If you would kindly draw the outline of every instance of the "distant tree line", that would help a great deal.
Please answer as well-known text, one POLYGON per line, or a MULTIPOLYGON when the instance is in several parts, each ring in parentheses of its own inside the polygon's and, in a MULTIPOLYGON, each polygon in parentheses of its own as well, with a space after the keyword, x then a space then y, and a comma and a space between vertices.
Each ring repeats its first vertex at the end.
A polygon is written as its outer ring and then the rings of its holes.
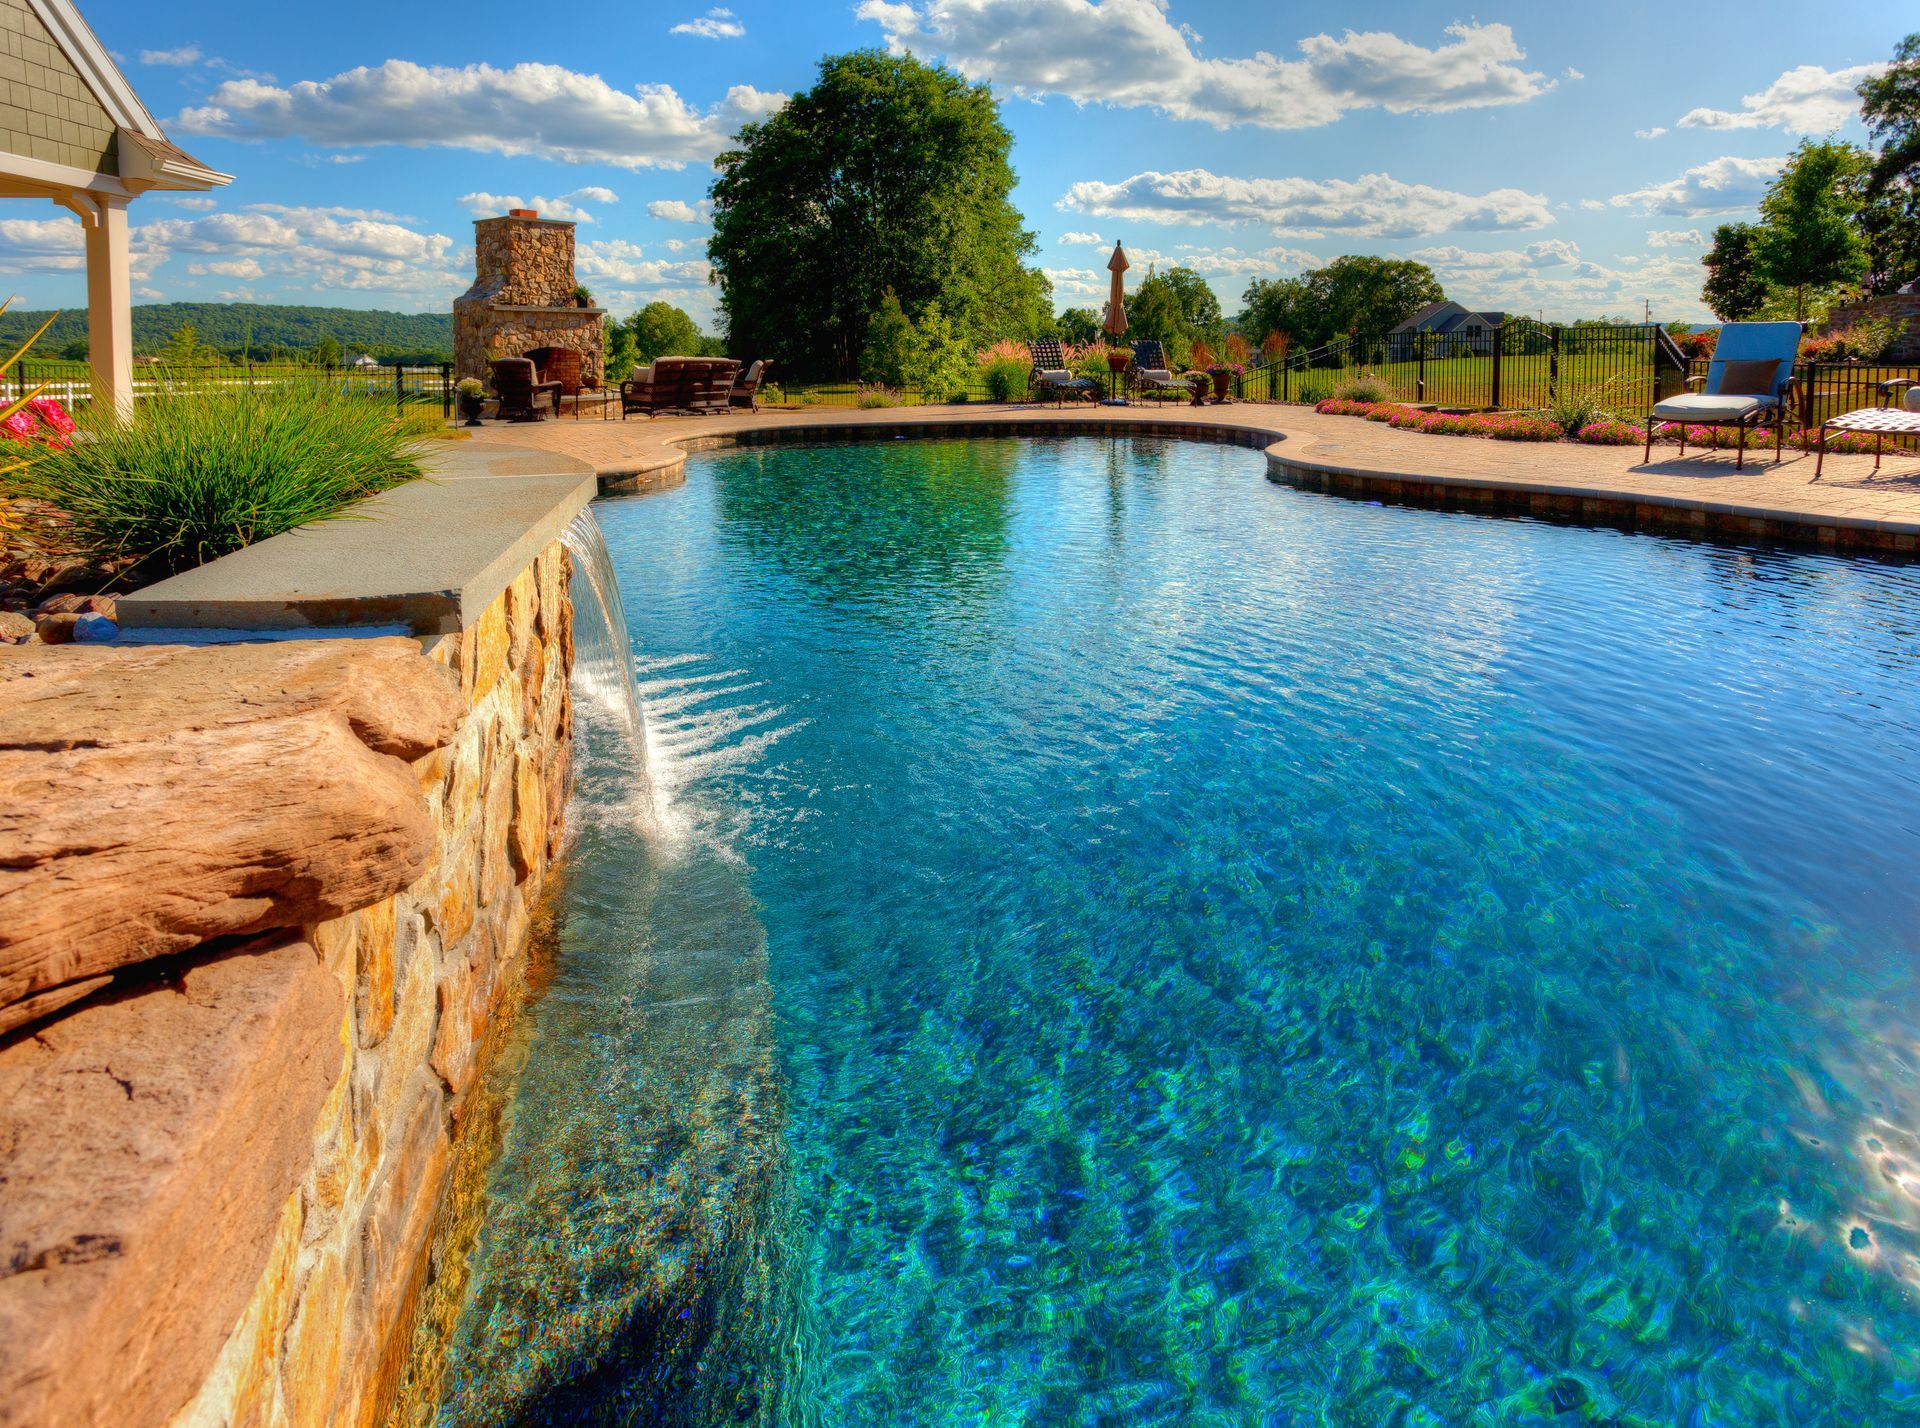
MULTIPOLYGON (((138 355, 159 356, 183 325, 191 328, 204 360, 237 360, 248 354, 257 362, 302 360, 330 350, 336 362, 366 353, 385 361, 433 363, 452 359, 452 322, 450 312, 405 313, 332 307, 246 303, 181 302, 137 305, 132 308, 134 348, 138 355)), ((87 315, 82 308, 63 311, 33 349, 33 356, 87 359, 87 315)), ((0 316, 0 339, 11 350, 35 331, 53 313, 12 310, 0 316)))

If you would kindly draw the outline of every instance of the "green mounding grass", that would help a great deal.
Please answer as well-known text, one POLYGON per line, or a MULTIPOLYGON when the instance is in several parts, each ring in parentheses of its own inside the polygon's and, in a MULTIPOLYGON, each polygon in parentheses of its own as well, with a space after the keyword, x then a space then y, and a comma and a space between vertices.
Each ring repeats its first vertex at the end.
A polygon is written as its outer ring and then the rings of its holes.
POLYGON ((419 476, 421 418, 380 401, 351 397, 318 385, 199 390, 143 400, 132 422, 83 415, 71 445, 38 453, 28 466, 1 479, 7 494, 42 500, 65 514, 64 545, 106 566, 130 561, 130 576, 146 581, 184 570, 300 525, 338 515, 355 501, 419 476))

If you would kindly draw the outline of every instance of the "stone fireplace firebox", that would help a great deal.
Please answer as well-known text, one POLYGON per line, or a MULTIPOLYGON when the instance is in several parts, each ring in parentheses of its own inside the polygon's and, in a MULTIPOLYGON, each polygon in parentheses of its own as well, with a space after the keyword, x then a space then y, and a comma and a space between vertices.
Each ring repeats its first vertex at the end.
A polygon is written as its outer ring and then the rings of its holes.
POLYGON ((602 308, 574 306, 575 250, 574 223, 540 218, 535 211, 516 209, 505 216, 475 221, 476 281, 453 305, 456 377, 488 378, 488 358, 520 355, 532 349, 551 346, 572 348, 582 352, 582 378, 602 377, 602 308))

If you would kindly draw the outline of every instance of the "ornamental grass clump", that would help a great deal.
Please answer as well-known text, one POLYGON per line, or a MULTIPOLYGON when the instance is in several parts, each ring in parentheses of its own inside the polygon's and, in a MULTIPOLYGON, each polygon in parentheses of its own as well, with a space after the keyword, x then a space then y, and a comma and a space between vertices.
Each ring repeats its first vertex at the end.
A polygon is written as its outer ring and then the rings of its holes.
POLYGON ((143 401, 131 421, 93 413, 81 419, 73 439, 0 480, 7 494, 42 501, 63 513, 62 543, 98 563, 129 563, 136 579, 155 579, 190 568, 295 527, 337 515, 353 503, 419 475, 419 427, 387 403, 304 382, 250 388, 241 386, 161 394, 143 401))
POLYGON ((1392 400, 1392 392, 1384 381, 1372 375, 1363 375, 1340 382, 1331 395, 1350 401, 1369 403, 1386 403, 1392 400))

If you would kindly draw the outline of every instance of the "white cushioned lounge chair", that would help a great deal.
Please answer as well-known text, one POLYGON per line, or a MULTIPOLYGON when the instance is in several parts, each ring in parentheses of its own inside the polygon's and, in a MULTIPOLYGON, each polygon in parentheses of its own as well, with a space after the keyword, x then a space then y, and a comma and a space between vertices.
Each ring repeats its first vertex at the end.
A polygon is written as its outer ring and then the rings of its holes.
POLYGON ((1644 461, 1649 461, 1656 422, 1678 423, 1680 435, 1680 456, 1684 460, 1687 427, 1737 427, 1741 433, 1735 469, 1743 467, 1746 431, 1771 426, 1776 437, 1776 457, 1779 461, 1802 325, 1796 322, 1730 323, 1721 328, 1707 377, 1688 381, 1703 388, 1656 403, 1647 419, 1644 461))

